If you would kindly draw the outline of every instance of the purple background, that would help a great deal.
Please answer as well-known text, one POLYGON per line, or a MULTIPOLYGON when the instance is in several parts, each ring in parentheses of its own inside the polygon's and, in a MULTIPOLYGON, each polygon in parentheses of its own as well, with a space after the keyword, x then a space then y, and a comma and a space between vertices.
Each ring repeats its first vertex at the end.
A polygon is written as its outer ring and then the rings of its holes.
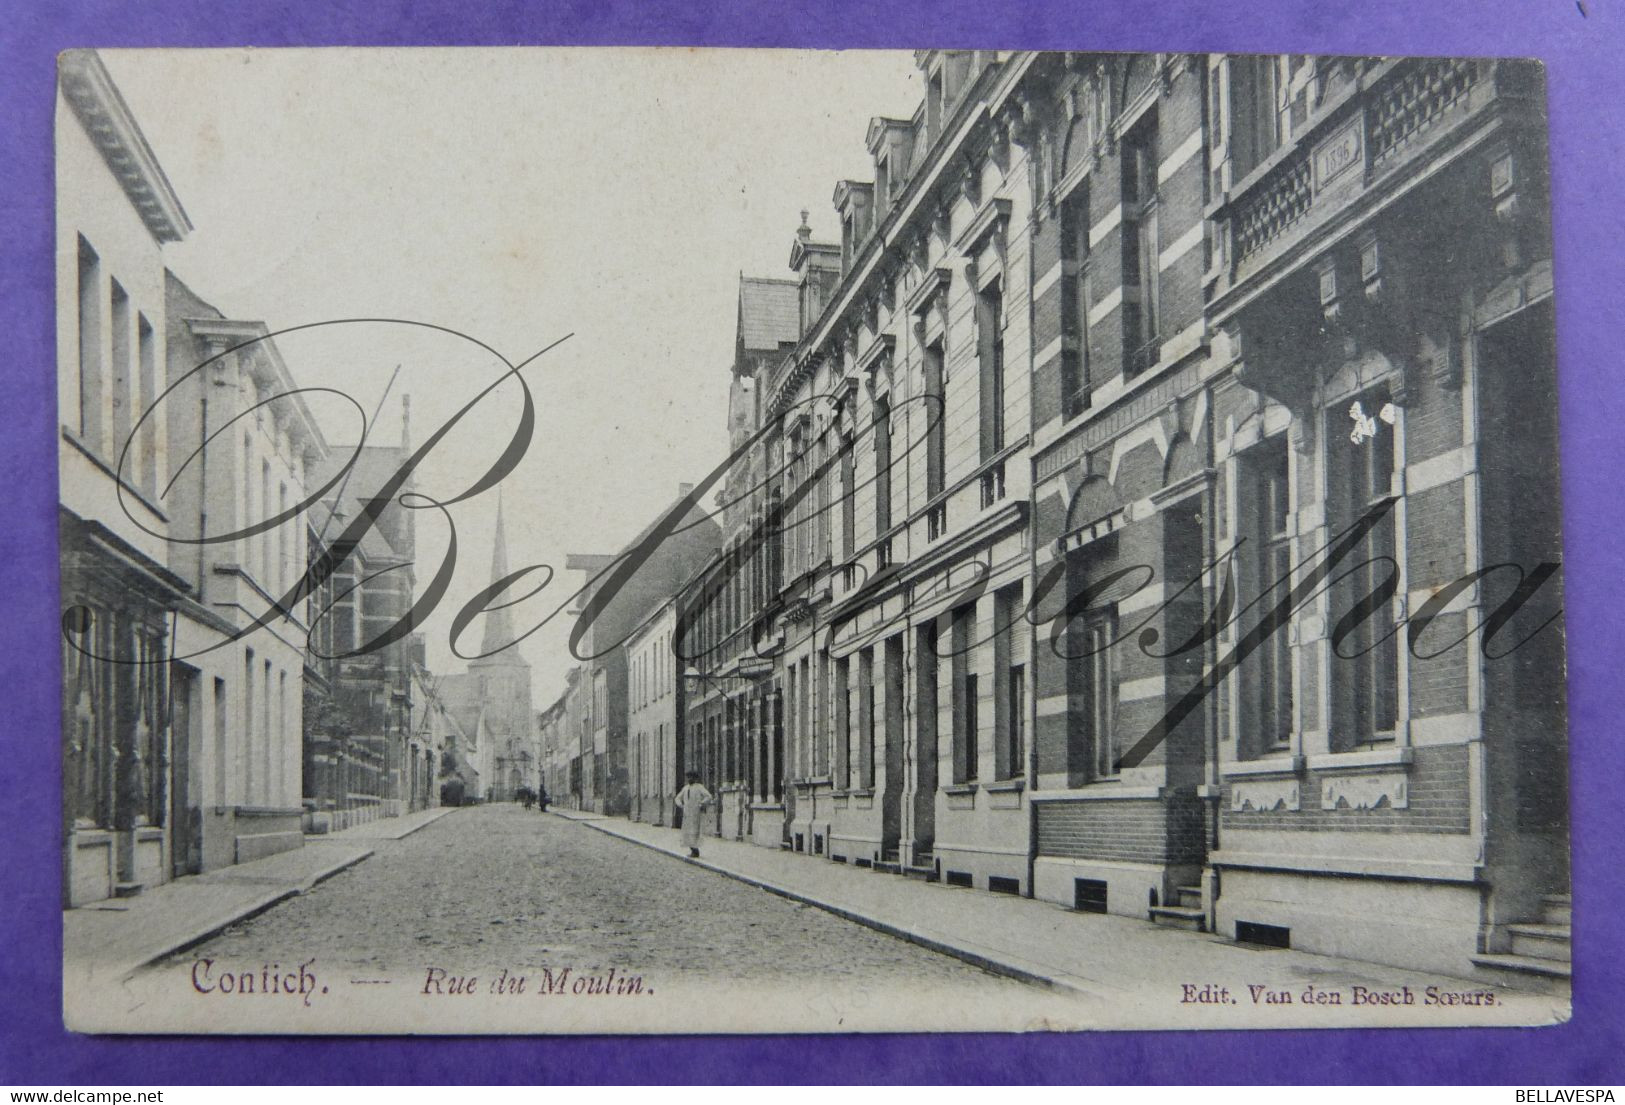
POLYGON ((4 709, 5 859, 0 884, 0 1083, 49 1085, 274 1082, 1302 1082, 1588 1083, 1625 1081, 1620 1054, 1622 867, 1617 860, 1625 757, 1616 741, 1625 685, 1614 677, 1625 636, 1615 582, 1620 580, 1621 383, 1618 368, 1625 231, 1618 174, 1625 161, 1625 18, 1605 0, 1483 3, 1479 0, 1336 0, 1316 6, 1284 0, 1033 1, 935 4, 917 0, 819 0, 787 11, 766 0, 723 6, 707 0, 468 4, 465 0, 352 0, 305 5, 269 0, 156 0, 141 5, 83 0, 48 11, 46 0, 26 0, 0 23, 0 221, 0 326, 9 337, 0 368, 9 415, 0 442, 7 514, 0 524, 0 709, 4 709), (969 46, 1026 48, 1537 56, 1548 64, 1555 219, 1571 706, 1577 963, 1574 1020, 1558 1028, 1511 1030, 1228 1032, 945 1037, 891 1036, 616 1039, 134 1039, 75 1037, 60 1027, 58 640, 52 254, 53 55, 74 46, 509 45, 522 43, 865 47, 969 46))

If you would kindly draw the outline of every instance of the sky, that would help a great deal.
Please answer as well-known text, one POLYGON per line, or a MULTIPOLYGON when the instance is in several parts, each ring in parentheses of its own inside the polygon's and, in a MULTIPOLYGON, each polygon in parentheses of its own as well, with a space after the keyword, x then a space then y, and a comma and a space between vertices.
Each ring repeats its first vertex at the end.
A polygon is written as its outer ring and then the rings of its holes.
MULTIPOLYGON (((516 629, 530 629, 565 603, 582 579, 563 567, 567 553, 614 553, 676 497, 678 483, 700 481, 726 454, 726 402, 740 275, 783 276, 803 208, 817 239, 838 238, 831 198, 837 180, 872 178, 863 135, 872 115, 909 116, 921 97, 910 52, 585 49, 104 51, 102 56, 195 226, 186 241, 165 247, 166 263, 191 289, 233 319, 262 320, 274 331, 343 319, 401 319, 309 327, 277 338, 285 362, 307 397, 331 444, 398 442, 404 394, 409 395, 411 440, 421 443, 508 370, 485 346, 515 363, 560 342, 523 371, 536 405, 536 431, 518 468, 501 483, 510 568, 549 564, 558 576, 513 612, 516 629)), ((451 614, 489 582, 497 491, 418 515, 418 581, 434 575, 455 535, 456 569, 447 599, 424 626, 431 669, 463 670, 448 641, 451 614)), ((457 420, 420 470, 419 489, 443 501, 463 494, 515 434, 521 394, 510 378, 457 420)), ((563 690, 570 622, 561 614, 517 646, 533 667, 533 702, 540 709, 563 690)), ((477 625, 462 644, 464 654, 479 650, 477 625)))

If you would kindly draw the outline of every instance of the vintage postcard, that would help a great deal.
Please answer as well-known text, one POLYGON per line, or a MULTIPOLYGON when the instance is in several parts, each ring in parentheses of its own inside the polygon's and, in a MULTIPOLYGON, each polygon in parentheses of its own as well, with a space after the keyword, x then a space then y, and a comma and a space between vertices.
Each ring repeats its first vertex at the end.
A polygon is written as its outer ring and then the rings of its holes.
POLYGON ((926 50, 907 52, 567 48, 90 51, 60 55, 56 107, 64 1005, 68 1027, 94 1033, 701 1033, 1544 1025, 1569 1018, 1571 916, 1556 374, 1544 70, 1516 59, 926 50))

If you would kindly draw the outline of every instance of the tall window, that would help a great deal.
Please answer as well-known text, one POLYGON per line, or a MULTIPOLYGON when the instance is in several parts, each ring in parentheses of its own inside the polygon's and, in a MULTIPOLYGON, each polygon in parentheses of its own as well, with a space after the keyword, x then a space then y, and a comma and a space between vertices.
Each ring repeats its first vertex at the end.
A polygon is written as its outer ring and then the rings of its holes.
POLYGON ((284 669, 278 673, 277 724, 278 729, 277 766, 277 794, 273 797, 276 803, 286 805, 289 801, 287 790, 287 777, 288 745, 290 737, 287 726, 288 714, 288 680, 287 673, 284 669))
POLYGON ((927 422, 926 439, 926 492, 928 500, 934 498, 945 489, 945 448, 946 402, 944 382, 944 356, 942 340, 940 338, 924 348, 924 390, 926 398, 922 413, 927 422))
POLYGON ((816 654, 816 686, 814 700, 814 755, 813 774, 819 778, 831 774, 829 751, 830 735, 830 720, 826 702, 829 691, 829 657, 827 652, 821 651, 816 654))
POLYGON ((978 353, 980 372, 980 434, 981 458, 984 462, 1003 450, 1005 440, 1004 393, 1004 351, 1002 295, 999 283, 995 281, 979 293, 977 301, 978 353))
MULTIPOLYGON (((116 464, 129 442, 133 423, 132 408, 134 404, 133 369, 131 353, 131 307, 129 297, 116 279, 110 282, 110 380, 112 392, 112 417, 113 439, 109 444, 111 458, 116 464)), ((126 459, 126 465, 119 473, 124 476, 133 476, 126 459)))
POLYGON ((263 665, 263 681, 260 701, 261 713, 261 741, 260 802, 265 805, 271 805, 274 800, 271 790, 273 785, 272 766, 274 755, 273 748, 281 742, 281 734, 273 730, 273 709, 272 700, 274 696, 273 666, 271 660, 264 660, 263 665))
MULTIPOLYGON (((804 497, 797 495, 786 523, 790 530, 788 561, 786 567, 788 577, 793 578, 800 573, 802 565, 801 558, 804 529, 800 525, 805 503, 804 497)), ((799 489, 802 458, 800 433, 793 433, 789 442, 791 453, 785 468, 786 485, 794 495, 799 489)))
POLYGON ((245 649, 243 695, 244 717, 242 751, 243 777, 242 801, 246 804, 253 804, 255 787, 256 714, 254 689, 256 672, 255 655, 253 649, 245 649))
POLYGON ((1122 737, 1117 724, 1117 674, 1115 669, 1116 611, 1100 611, 1085 619, 1073 631, 1072 664, 1077 720, 1082 722, 1093 750, 1093 776, 1097 779, 1115 778, 1119 773, 1118 763, 1123 752, 1122 737))
POLYGON ((229 754, 228 735, 229 730, 227 688, 226 680, 215 676, 213 683, 212 716, 213 730, 214 788, 215 804, 223 806, 228 804, 228 758, 229 754))
POLYGON ((768 590, 775 594, 785 581, 783 576, 784 568, 784 521, 781 496, 777 490, 769 493, 767 529, 768 542, 767 581, 768 590))
POLYGON ((844 789, 850 786, 850 771, 849 760, 851 727, 850 702, 850 661, 846 656, 836 659, 835 678, 836 711, 834 741, 834 760, 833 777, 836 788, 844 789))
POLYGON ((938 784, 938 732, 939 722, 938 699, 938 619, 932 618, 919 627, 916 645, 916 714, 918 786, 922 792, 934 792, 938 784))
POLYGON ((874 423, 873 427, 875 467, 874 500, 875 504, 875 534, 877 538, 891 529, 891 452, 890 402, 886 396, 878 396, 874 401, 874 423))
MULTIPOLYGON (((1334 678, 1342 677, 1338 697, 1343 710, 1334 740, 1337 750, 1393 740, 1397 713, 1397 662, 1398 634, 1395 629, 1391 599, 1398 585, 1397 532, 1391 508, 1339 565, 1344 577, 1333 593, 1334 637, 1348 619, 1347 635, 1337 644, 1333 662, 1334 678), (1357 607, 1370 603, 1374 608, 1362 618, 1357 607)), ((1327 435, 1334 454, 1329 465, 1330 500, 1337 508, 1333 535, 1346 531, 1370 511, 1381 505, 1391 495, 1395 442, 1392 428, 1378 419, 1375 432, 1356 444, 1343 434, 1327 435)), ((1389 401, 1385 389, 1377 388, 1356 398, 1363 412, 1374 419, 1389 401)))
POLYGON ((965 779, 971 781, 979 779, 979 674, 971 670, 965 677, 965 734, 964 753, 965 779))
POLYGON ((975 604, 968 604, 953 611, 951 626, 951 669, 953 778, 957 784, 977 778, 977 679, 973 669, 973 642, 975 627, 975 604))
POLYGON ((842 501, 841 506, 841 554, 843 560, 850 560, 855 552, 855 467, 854 442, 851 433, 843 433, 841 441, 841 452, 840 472, 842 501))
POLYGON ((1015 777, 1022 774, 1025 754, 1026 689, 1024 664, 1012 664, 1007 672, 1005 689, 1009 722, 1007 737, 1008 777, 1015 777))
POLYGON ((801 706, 802 685, 800 664, 792 663, 788 668, 788 731, 787 742, 792 755, 792 777, 801 777, 805 774, 802 767, 804 754, 802 750, 804 734, 801 706))
MULTIPOLYGON (((277 527, 278 564, 277 579, 272 589, 279 599, 290 585, 293 565, 289 545, 292 526, 298 524, 285 522, 277 527)), ((278 500, 278 509, 279 515, 287 513, 288 507, 288 489, 286 483, 281 483, 279 487, 278 500)))
POLYGON ((1157 117, 1153 111, 1135 126, 1123 143, 1121 164, 1123 196, 1123 248, 1125 376, 1131 376, 1153 365, 1158 359, 1157 339, 1159 322, 1157 173, 1158 169, 1157 117))
POLYGON ((1264 161, 1279 146, 1280 132, 1279 58, 1272 55, 1245 55, 1229 58, 1230 88, 1230 155, 1232 163, 1232 182, 1239 182, 1264 161))
POLYGON ((814 709, 814 697, 815 689, 812 683, 812 671, 809 659, 803 659, 800 664, 799 709, 798 727, 800 736, 798 761, 803 779, 814 774, 816 734, 816 715, 814 709))
POLYGON ((996 599, 994 651, 996 679, 994 776, 999 779, 1013 778, 1021 773, 1024 754, 1025 677, 1025 636, 1020 632, 1023 606, 1021 584, 1016 584, 998 591, 996 599))
MULTIPOLYGON (((1290 509, 1288 468, 1289 454, 1285 436, 1277 436, 1246 457, 1252 492, 1253 584, 1262 600, 1261 610, 1272 610, 1286 598, 1290 585, 1290 509)), ((1252 724, 1261 750, 1284 748, 1289 744, 1293 720, 1292 659, 1288 626, 1280 625, 1258 651, 1257 679, 1243 681, 1253 685, 1252 724)))
POLYGON ((828 452, 828 433, 820 436, 816 444, 815 463, 816 481, 815 523, 813 527, 812 563, 821 563, 827 559, 830 547, 829 536, 829 488, 830 474, 827 468, 828 452))
POLYGON ((1092 386, 1089 376, 1089 313, 1091 293, 1089 266, 1089 217, 1087 188, 1081 187, 1068 200, 1062 209, 1062 239, 1063 263, 1073 274, 1064 276, 1063 327, 1077 348, 1063 351, 1062 370, 1062 414, 1065 419, 1073 418, 1090 406, 1092 386))
POLYGON ((874 649, 865 649, 860 653, 859 664, 860 700, 860 726, 859 773, 858 784, 861 789, 872 789, 874 781, 874 761, 876 730, 876 700, 874 678, 874 649))
MULTIPOLYGON (((140 418, 151 411, 156 401, 158 385, 154 328, 144 314, 138 314, 137 329, 140 392, 135 417, 140 418)), ((159 416, 155 413, 142 424, 137 475, 138 485, 150 494, 156 493, 158 481, 158 435, 159 416)))
MULTIPOLYGON (((274 587, 272 536, 270 529, 259 533, 258 540, 260 563, 256 582, 268 591, 274 587)), ((271 482, 269 460, 262 459, 258 501, 260 513, 260 520, 266 520, 272 508, 270 486, 271 482)))
POLYGON ((103 440, 103 365, 101 351, 103 320, 102 282, 98 255, 84 238, 78 238, 79 419, 77 428, 84 442, 98 454, 105 452, 103 440))

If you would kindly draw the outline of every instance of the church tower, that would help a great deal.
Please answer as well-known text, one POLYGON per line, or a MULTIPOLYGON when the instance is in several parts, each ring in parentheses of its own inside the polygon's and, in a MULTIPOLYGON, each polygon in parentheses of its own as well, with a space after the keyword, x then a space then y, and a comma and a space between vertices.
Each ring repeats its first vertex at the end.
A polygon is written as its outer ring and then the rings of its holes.
MULTIPOLYGON (((496 777, 490 781, 494 789, 508 798, 517 784, 533 784, 535 732, 531 703, 531 669, 514 644, 515 637, 510 608, 486 610, 480 658, 469 662, 469 674, 475 679, 485 720, 492 737, 496 777)), ((497 518, 492 553, 491 580, 492 584, 509 574, 502 494, 499 486, 497 518)))

